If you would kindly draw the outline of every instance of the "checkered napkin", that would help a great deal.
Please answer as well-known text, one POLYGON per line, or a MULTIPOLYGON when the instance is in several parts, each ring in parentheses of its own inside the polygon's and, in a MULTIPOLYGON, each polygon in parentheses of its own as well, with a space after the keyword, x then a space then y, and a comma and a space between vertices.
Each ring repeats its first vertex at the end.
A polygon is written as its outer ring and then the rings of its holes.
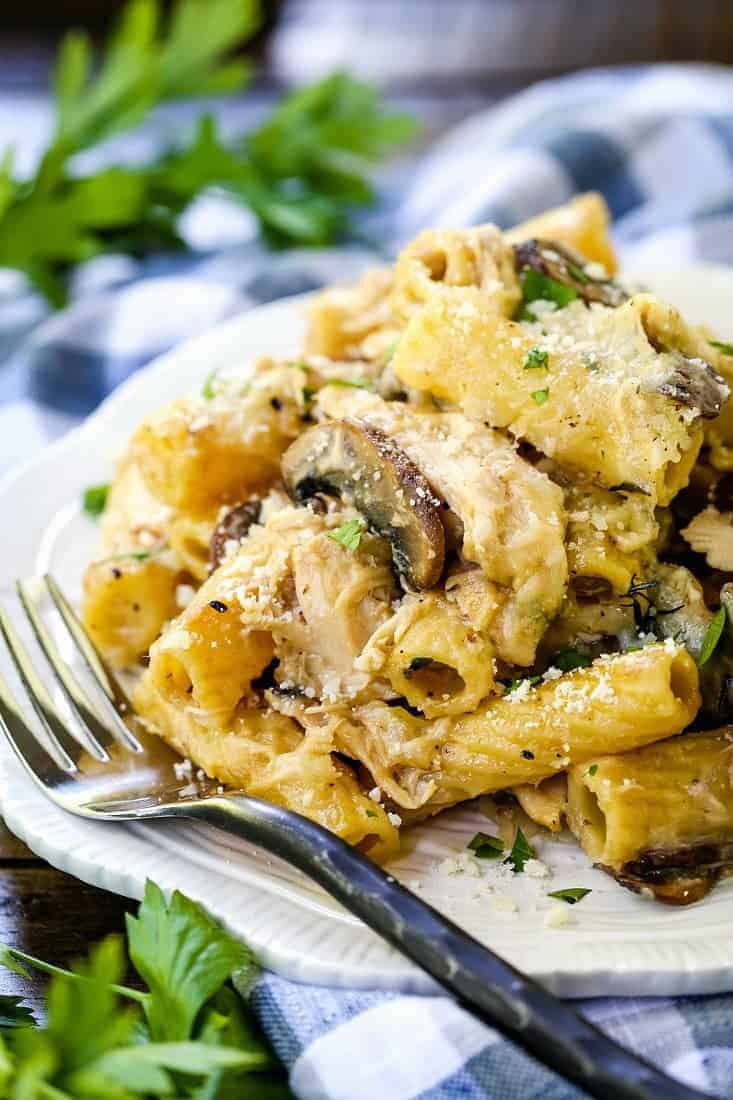
MULTIPOLYGON (((422 227, 495 221, 506 227, 590 187, 604 192, 615 219, 616 239, 627 267, 642 263, 684 264, 701 259, 733 263, 733 72, 709 67, 677 66, 591 72, 541 84, 460 124, 409 170, 387 180, 384 203, 368 225, 388 256, 422 227)), ((82 273, 71 308, 39 323, 39 305, 10 274, 0 283, 0 450, 0 466, 25 457, 90 411, 119 382, 158 353, 247 306, 356 275, 375 259, 364 247, 264 256, 245 221, 219 205, 203 204, 188 228, 196 250, 184 260, 160 260, 140 266, 128 259, 104 258, 82 273)), ((305 987, 267 974, 253 993, 254 1006, 279 1055, 292 1070, 292 1087, 299 1100, 533 1100, 568 1100, 581 1094, 526 1058, 447 999, 305 987)), ((583 1003, 580 1008, 611 1034, 696 1087, 733 1099, 733 996, 707 998, 610 1000, 583 1003)))

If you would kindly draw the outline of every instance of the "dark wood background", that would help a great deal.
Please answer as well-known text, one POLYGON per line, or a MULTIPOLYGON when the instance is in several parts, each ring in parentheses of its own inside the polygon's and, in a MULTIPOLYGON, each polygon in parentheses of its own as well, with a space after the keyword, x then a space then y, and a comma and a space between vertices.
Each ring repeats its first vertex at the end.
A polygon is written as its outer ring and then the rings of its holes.
MULTIPOLYGON (((584 52, 583 8, 588 13, 594 0, 545 0, 546 4, 564 3, 568 14, 554 35, 528 56, 521 48, 472 78, 476 83, 474 99, 465 100, 466 84, 460 88, 461 103, 487 102, 547 74, 585 65, 654 60, 698 60, 733 62, 733 0, 595 0, 611 13, 609 34, 600 37, 589 56, 584 52)), ((123 930, 124 914, 132 903, 74 881, 36 858, 0 824, 0 940, 16 945, 51 962, 62 963, 87 951, 88 945, 109 932, 123 930)), ((0 9, 0 91, 39 93, 46 87, 55 38, 68 24, 84 22, 96 33, 107 29, 120 0, 5 0, 0 9)), ((268 35, 272 35, 279 4, 269 3, 267 24, 255 47, 263 61, 263 84, 277 85, 278 75, 267 71, 268 35)), ((28 991, 28 984, 14 974, 0 969, 0 993, 28 991)), ((414 89, 437 101, 450 98, 454 91, 448 85, 428 86, 414 89)), ((518 18, 523 14, 524 0, 485 0, 488 20, 494 4, 514 3, 518 18)), ((35 978, 30 986, 31 1002, 37 1004, 43 981, 35 978)), ((377 7, 383 0, 370 0, 377 7)), ((5 144, 0 132, 0 149, 5 144)))

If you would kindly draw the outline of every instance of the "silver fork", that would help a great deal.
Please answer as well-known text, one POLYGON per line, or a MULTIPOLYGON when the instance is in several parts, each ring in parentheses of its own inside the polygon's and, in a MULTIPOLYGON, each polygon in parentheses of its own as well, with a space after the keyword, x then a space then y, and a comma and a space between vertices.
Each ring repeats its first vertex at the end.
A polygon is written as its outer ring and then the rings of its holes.
POLYGON ((403 954, 422 968, 479 1019, 503 1033, 548 1067, 602 1100, 690 1100, 703 1095, 673 1080, 611 1040, 561 1000, 553 996, 395 881, 393 877, 328 831, 300 815, 238 792, 217 793, 216 783, 205 779, 192 794, 189 779, 178 779, 174 766, 181 759, 137 720, 122 686, 104 663, 53 578, 17 583, 20 605, 40 651, 41 674, 7 611, 0 608, 0 630, 21 684, 38 718, 38 731, 28 721, 7 683, 0 678, 0 727, 25 768, 47 796, 67 812, 100 821, 148 821, 159 818, 185 818, 203 822, 247 839, 299 869, 403 954), (66 640, 81 657, 91 680, 91 693, 67 664, 40 605, 50 601, 59 614, 66 640), (77 728, 76 737, 47 684, 55 681, 77 728))

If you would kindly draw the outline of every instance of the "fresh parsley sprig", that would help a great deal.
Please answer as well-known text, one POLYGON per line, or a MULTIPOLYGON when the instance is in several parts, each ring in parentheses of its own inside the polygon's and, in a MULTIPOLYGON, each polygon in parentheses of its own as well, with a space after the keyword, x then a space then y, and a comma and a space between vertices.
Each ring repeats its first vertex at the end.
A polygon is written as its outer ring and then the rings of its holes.
POLYGON ((240 987, 253 979, 257 966, 249 949, 230 936, 195 903, 175 892, 168 903, 158 887, 148 882, 137 917, 128 916, 127 930, 130 959, 147 988, 140 990, 119 984, 127 967, 121 937, 109 936, 71 970, 54 967, 11 947, 0 948, 0 963, 27 977, 29 966, 51 974, 44 1027, 39 1026, 16 997, 3 997, 0 1006, 0 1095, 40 1100, 68 1100, 73 1096, 90 1100, 134 1100, 138 1097, 194 1098, 198 1100, 229 1100, 233 1097, 284 1100, 291 1096, 285 1080, 243 1002, 228 982, 235 973, 240 987))
POLYGON ((257 130, 225 144, 212 117, 201 117, 191 143, 148 163, 108 167, 86 175, 78 170, 77 155, 142 122, 161 103, 194 96, 240 92, 250 78, 251 66, 235 54, 260 25, 259 0, 178 0, 168 17, 163 0, 130 0, 97 66, 90 42, 84 32, 72 31, 63 39, 53 81, 56 109, 54 135, 33 177, 21 180, 14 175, 12 149, 0 155, 0 265, 21 270, 54 307, 65 304, 69 272, 78 264, 106 252, 126 252, 139 256, 156 250, 184 247, 177 228, 180 215, 201 192, 212 187, 226 192, 251 209, 268 241, 278 245, 321 245, 343 231, 354 208, 372 202, 369 167, 414 133, 414 123, 404 115, 385 112, 373 88, 339 73, 285 98, 257 130))

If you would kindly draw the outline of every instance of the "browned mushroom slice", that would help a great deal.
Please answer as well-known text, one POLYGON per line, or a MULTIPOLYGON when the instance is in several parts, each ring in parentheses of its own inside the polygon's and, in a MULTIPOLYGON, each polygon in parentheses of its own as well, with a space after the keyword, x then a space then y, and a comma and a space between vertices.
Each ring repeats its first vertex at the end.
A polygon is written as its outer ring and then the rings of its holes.
POLYGON ((229 551, 231 542, 239 543, 246 537, 251 526, 259 521, 262 504, 260 497, 253 497, 228 509, 221 515, 214 529, 211 540, 209 562, 212 571, 219 566, 229 551))
POLYGON ((733 868, 733 843, 705 843, 672 850, 647 851, 617 870, 607 867, 602 867, 622 885, 639 893, 650 893, 659 901, 672 905, 687 905, 702 899, 712 888, 724 872, 733 868))
POLYGON ((670 398, 681 405, 698 410, 700 415, 707 420, 717 418, 729 392, 726 383, 706 361, 698 357, 690 358, 677 351, 672 351, 667 354, 672 357, 668 373, 659 381, 655 381, 644 388, 651 392, 659 393, 670 398))
POLYGON ((609 278, 589 273, 588 266, 593 270, 596 265, 589 265, 586 258, 569 247, 555 242, 536 239, 530 239, 515 246, 515 264, 518 272, 529 269, 546 276, 561 284, 572 288, 580 298, 587 302, 598 302, 611 307, 619 306, 630 297, 621 286, 609 278))
POLYGON ((420 471, 401 449, 379 429, 360 421, 348 419, 328 422, 309 429, 292 444, 281 460, 286 487, 293 498, 302 502, 321 492, 339 495, 362 513, 371 527, 390 541, 395 568, 411 587, 420 590, 433 587, 441 576, 445 554, 445 532, 441 516, 442 503, 420 471))

